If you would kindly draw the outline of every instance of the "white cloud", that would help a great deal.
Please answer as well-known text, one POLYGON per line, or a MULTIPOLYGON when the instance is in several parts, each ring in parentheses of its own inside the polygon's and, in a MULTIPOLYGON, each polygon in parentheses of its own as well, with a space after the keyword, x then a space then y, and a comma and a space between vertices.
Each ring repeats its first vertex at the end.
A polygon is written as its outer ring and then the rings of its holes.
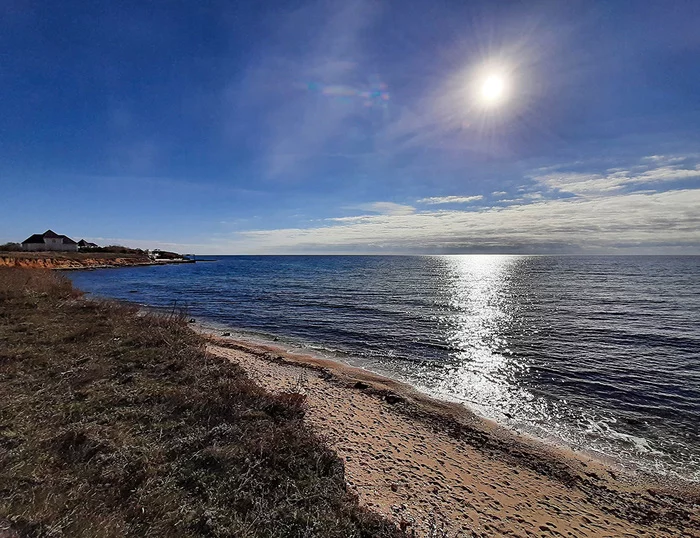
POLYGON ((359 221, 340 221, 336 224, 314 228, 296 228, 250 231, 239 234, 236 240, 223 247, 228 251, 252 253, 260 252, 369 251, 438 251, 447 249, 467 251, 497 249, 501 251, 529 249, 535 251, 558 249, 615 249, 624 245, 635 245, 641 248, 662 245, 682 245, 695 252, 700 252, 700 188, 649 194, 631 193, 607 197, 558 199, 505 207, 495 207, 481 211, 446 211, 365 216, 359 221))
MULTIPOLYGON (((354 208, 374 213, 390 215, 402 215, 414 213, 415 209, 413 206, 400 204, 391 202, 373 202, 369 203, 361 204, 354 206, 354 208)), ((357 217, 349 217, 352 218, 359 218, 357 217)))
POLYGON ((663 156, 652 156, 642 159, 643 164, 626 169, 622 168, 616 168, 608 169, 604 174, 592 173, 583 173, 564 171, 531 176, 533 180, 551 189, 574 194, 587 196, 598 195, 608 195, 625 188, 651 184, 700 178, 700 165, 687 165, 688 156, 679 157, 663 156))
POLYGON ((605 193, 611 191, 621 189, 628 179, 618 171, 608 176, 604 176, 597 174, 571 173, 558 173, 532 177, 535 181, 552 189, 577 194, 605 193))
POLYGON ((326 221, 341 222, 359 222, 369 220, 373 218, 373 215, 361 215, 357 216, 337 217, 325 219, 326 221))
POLYGON ((474 196, 454 196, 434 197, 422 198, 416 202, 430 205, 445 204, 463 204, 484 199, 482 195, 476 195, 474 196))
MULTIPOLYGON (((361 214, 328 218, 309 227, 248 230, 229 235, 231 239, 208 250, 229 253, 392 252, 434 252, 515 251, 538 252, 615 251, 632 247, 648 251, 661 248, 674 248, 686 252, 700 253, 700 184, 693 179, 700 178, 699 157, 655 156, 624 167, 608 168, 604 173, 586 173, 562 170, 562 166, 536 170, 529 178, 536 183, 524 184, 517 195, 506 199, 507 191, 494 191, 495 200, 490 207, 467 210, 428 208, 419 211, 411 205, 382 201, 343 207, 344 212, 356 211, 361 214)), ((420 199, 417 203, 438 206, 451 203, 467 203, 484 198, 480 196, 437 196, 420 199)), ((570 165, 580 170, 586 163, 575 163, 570 165)))
POLYGON ((643 157, 642 161, 648 161, 664 165, 678 163, 685 161, 689 157, 697 157, 694 155, 685 156, 671 155, 652 155, 643 157))
POLYGON ((638 183, 647 183, 679 180, 693 178, 700 178, 700 166, 696 166, 694 169, 682 168, 675 166, 664 166, 643 172, 640 175, 631 177, 631 182, 638 183))

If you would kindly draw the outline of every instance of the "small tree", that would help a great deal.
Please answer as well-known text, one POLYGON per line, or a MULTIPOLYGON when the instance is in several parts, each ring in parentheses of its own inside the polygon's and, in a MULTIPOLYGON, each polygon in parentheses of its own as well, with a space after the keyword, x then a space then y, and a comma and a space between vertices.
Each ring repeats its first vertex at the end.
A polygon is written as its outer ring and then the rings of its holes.
POLYGON ((0 245, 0 251, 13 252, 21 251, 22 247, 20 243, 11 242, 7 242, 7 243, 0 245))

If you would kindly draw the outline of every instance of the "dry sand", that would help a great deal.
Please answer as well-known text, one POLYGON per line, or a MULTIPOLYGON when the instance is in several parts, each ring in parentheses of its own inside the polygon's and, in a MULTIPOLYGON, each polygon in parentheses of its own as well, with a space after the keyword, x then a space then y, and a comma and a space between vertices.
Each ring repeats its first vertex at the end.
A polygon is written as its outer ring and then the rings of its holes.
POLYGON ((700 516, 698 491, 638 482, 623 473, 587 457, 530 440, 474 416, 462 406, 433 400, 401 384, 359 369, 308 356, 289 353, 273 347, 210 335, 209 353, 239 363, 258 384, 273 392, 294 392, 306 394, 307 422, 325 439, 345 463, 348 485, 359 497, 361 503, 385 515, 417 536, 496 536, 633 537, 700 536, 700 516))

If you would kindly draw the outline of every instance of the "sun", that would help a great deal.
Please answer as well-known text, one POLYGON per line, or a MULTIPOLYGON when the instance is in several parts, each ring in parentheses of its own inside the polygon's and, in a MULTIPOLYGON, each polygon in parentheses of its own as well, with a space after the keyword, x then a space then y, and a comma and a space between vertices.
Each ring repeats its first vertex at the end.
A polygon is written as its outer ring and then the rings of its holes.
POLYGON ((483 106, 490 107, 494 107, 500 105, 506 101, 508 94, 508 80, 503 74, 497 73, 491 73, 483 76, 477 85, 478 91, 477 97, 479 101, 483 106))

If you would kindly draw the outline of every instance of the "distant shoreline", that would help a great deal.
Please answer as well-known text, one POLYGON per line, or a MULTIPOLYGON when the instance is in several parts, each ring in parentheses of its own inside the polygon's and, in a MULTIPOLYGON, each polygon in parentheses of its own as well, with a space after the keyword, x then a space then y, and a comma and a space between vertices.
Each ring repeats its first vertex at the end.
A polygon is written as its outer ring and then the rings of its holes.
POLYGON ((129 267, 163 265, 185 263, 196 263, 196 260, 184 258, 160 259, 152 259, 145 255, 125 253, 83 252, 0 252, 0 267, 13 267, 58 270, 84 270, 129 267))

